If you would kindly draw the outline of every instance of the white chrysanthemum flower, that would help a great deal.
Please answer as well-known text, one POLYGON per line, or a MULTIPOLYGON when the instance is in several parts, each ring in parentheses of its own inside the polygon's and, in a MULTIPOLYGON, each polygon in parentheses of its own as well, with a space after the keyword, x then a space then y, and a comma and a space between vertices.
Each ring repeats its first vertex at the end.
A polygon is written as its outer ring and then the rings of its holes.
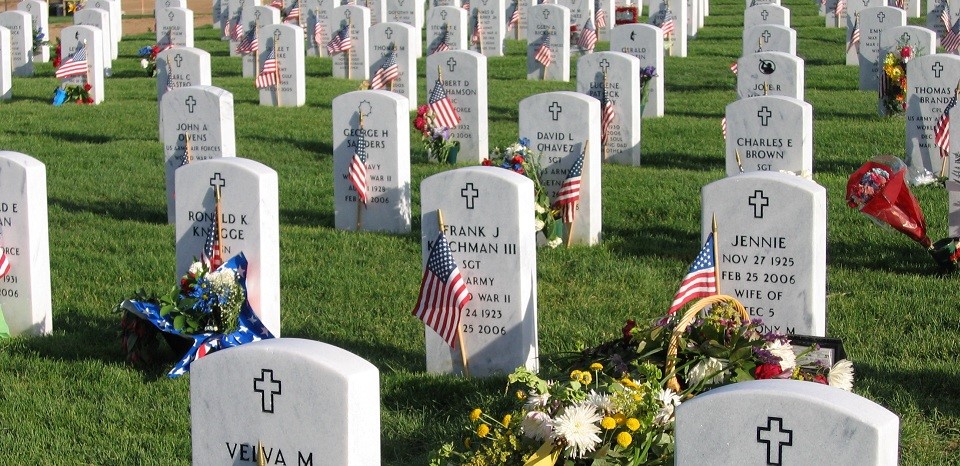
POLYGON ((548 414, 541 411, 529 411, 521 422, 521 429, 524 435, 535 440, 543 440, 551 437, 552 431, 549 423, 551 419, 548 414))
POLYGON ((614 411, 614 406, 610 395, 598 393, 592 389, 591 390, 587 397, 587 402, 593 405, 600 413, 608 413, 614 411))
POLYGON ((656 396, 662 405, 656 416, 655 415, 653 423, 660 425, 665 425, 670 423, 673 421, 675 409, 681 402, 681 398, 671 389, 667 388, 659 391, 656 396))
POLYGON ((219 270, 221 271, 210 272, 207 276, 212 288, 219 294, 223 293, 231 289, 235 282, 234 279, 234 272, 231 270, 219 270))
POLYGON ((543 220, 537 219, 535 221, 535 231, 539 231, 542 230, 545 224, 545 222, 543 220))
POLYGON ((143 69, 147 68, 149 63, 146 59, 141 59, 140 64, 143 69))
POLYGON ((559 246, 563 243, 563 240, 559 237, 557 237, 547 242, 547 246, 551 248, 555 248, 559 246))
POLYGON ((546 407, 548 402, 550 398, 549 392, 541 394, 535 393, 530 393, 525 404, 525 408, 529 410, 534 410, 538 408, 546 407))
POLYGON ((836 362, 829 372, 828 379, 829 385, 838 388, 849 391, 852 390, 854 377, 854 371, 852 362, 845 359, 843 359, 836 362))
POLYGON ((189 268, 189 273, 195 275, 195 276, 199 274, 203 271, 203 266, 202 262, 198 261, 192 263, 189 268))
POLYGON ((602 440, 597 434, 601 431, 598 423, 602 420, 602 416, 588 402, 566 407, 563 412, 550 422, 554 439, 562 439, 569 450, 570 458, 583 458, 585 454, 594 450, 602 440))
POLYGON ((535 212, 538 214, 546 212, 546 208, 544 207, 539 203, 535 203, 535 212))
POLYGON ((796 356, 790 343, 784 343, 778 339, 768 344, 766 348, 772 355, 779 358, 780 362, 779 364, 782 371, 792 370, 796 364, 796 356))
POLYGON ((688 381, 691 386, 697 386, 702 380, 708 385, 724 383, 725 377, 724 371, 727 365, 725 361, 711 357, 707 357, 706 359, 697 363, 688 373, 688 381))

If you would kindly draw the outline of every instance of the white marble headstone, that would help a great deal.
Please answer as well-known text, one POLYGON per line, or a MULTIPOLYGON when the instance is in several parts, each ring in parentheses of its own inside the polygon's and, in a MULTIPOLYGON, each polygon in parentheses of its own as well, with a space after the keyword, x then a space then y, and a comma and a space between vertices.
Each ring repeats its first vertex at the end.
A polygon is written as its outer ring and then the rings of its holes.
MULTIPOLYGON (((38 31, 43 34, 43 41, 52 42, 52 35, 49 26, 49 6, 48 2, 40 0, 24 0, 18 3, 17 9, 26 12, 31 15, 32 27, 33 31, 38 31)), ((49 62, 50 58, 50 46, 34 43, 33 50, 33 59, 34 63, 42 62, 43 63, 49 62)), ((33 41, 36 42, 36 36, 33 41)))
POLYGON ((325 343, 302 339, 283 338, 263 340, 216 352, 191 363, 190 404, 192 443, 192 463, 199 466, 234 464, 257 464, 257 446, 262 443, 264 464, 367 466, 380 466, 381 459, 379 431, 380 427, 380 382, 378 369, 369 362, 350 352, 325 343))
POLYGON ((807 178, 812 177, 813 151, 813 108, 809 103, 786 96, 757 96, 738 100, 726 105, 727 136, 726 141, 726 172, 729 177, 742 172, 763 171, 786 171, 807 178), (738 165, 737 156, 738 151, 740 159, 738 165))
POLYGON ((409 110, 414 111, 417 106, 417 77, 416 58, 420 37, 414 27, 405 23, 387 22, 382 22, 371 27, 369 31, 368 41, 368 49, 370 65, 369 74, 372 83, 376 73, 384 67, 392 50, 399 70, 399 76, 392 82, 392 91, 403 96, 407 99, 409 110))
POLYGON ((711 232, 711 220, 715 214, 718 224, 717 253, 719 260, 720 278, 719 289, 739 300, 751 315, 763 319, 763 331, 777 331, 781 333, 826 336, 826 189, 812 181, 780 172, 750 172, 716 181, 702 187, 702 240, 711 232))
MULTIPOLYGON (((227 36, 230 40, 229 48, 230 52, 230 56, 240 56, 236 49, 240 42, 251 29, 256 27, 258 21, 254 16, 255 7, 262 5, 260 0, 229 0, 226 4, 226 9, 227 13, 224 18, 227 36)), ((261 17, 260 21, 271 24, 270 20, 261 17)), ((246 61, 244 68, 246 70, 246 61)))
POLYGON ((737 60, 737 93, 739 98, 753 97, 767 95, 777 95, 790 97, 800 100, 804 100, 805 72, 805 65, 803 60, 795 55, 779 52, 758 52, 744 55, 737 60))
POLYGON ((594 0, 554 0, 550 3, 566 7, 570 10, 570 23, 576 25, 579 31, 581 29, 588 19, 594 19, 594 9, 595 7, 594 0))
POLYGON ((481 28, 480 43, 472 43, 470 50, 477 51, 488 57, 504 55, 504 41, 506 37, 506 30, 505 11, 506 7, 505 0, 477 0, 470 3, 471 8, 468 22, 471 38, 479 24, 481 28))
POLYGON ((331 34, 335 32, 332 28, 330 21, 334 8, 340 4, 335 0, 304 0, 301 7, 301 15, 304 20, 304 31, 306 38, 306 48, 308 56, 317 56, 326 57, 328 54, 325 47, 331 38, 331 34))
POLYGON ((94 101, 94 104, 98 104, 104 100, 104 68, 105 62, 102 45, 104 42, 102 29, 91 26, 79 26, 75 25, 64 28, 60 33, 61 41, 61 56, 64 61, 72 55, 81 44, 86 44, 86 58, 88 72, 86 76, 77 76, 64 79, 60 81, 66 85, 82 85, 88 81, 91 86, 90 94, 94 101))
POLYGON ((642 118, 662 117, 664 113, 664 77, 665 73, 664 62, 663 35, 661 29, 651 25, 638 23, 621 25, 614 28, 611 35, 610 50, 629 54, 639 59, 641 72, 648 67, 653 67, 656 74, 647 85, 646 101, 642 106, 642 118))
POLYGON ((611 32, 614 28, 615 24, 615 0, 594 0, 594 23, 597 29, 598 35, 598 40, 605 41, 609 41, 611 32), (603 27, 599 26, 597 19, 599 19, 601 14, 605 20, 606 25, 603 27))
MULTIPOLYGON (((888 53, 898 54, 900 45, 905 44, 911 47, 912 58, 929 55, 937 51, 936 47, 937 45, 935 32, 922 26, 908 25, 891 28, 880 35, 880 41, 878 59, 881 64, 884 60, 888 53)), ((885 115, 887 110, 878 98, 878 114, 885 115)), ((879 68, 877 71, 878 77, 882 71, 879 68)))
POLYGON ((423 28, 424 24, 424 13, 425 9, 424 4, 424 0, 386 0, 386 21, 403 23, 408 24, 419 30, 423 28))
MULTIPOLYGON (((852 40, 854 28, 862 10, 872 7, 881 7, 886 6, 888 0, 847 0, 846 5, 846 39, 844 43, 846 58, 846 64, 855 66, 859 65, 859 57, 856 48, 849 46, 852 40)), ((861 41, 864 41, 865 30, 861 28, 861 41)))
POLYGON ((211 85, 211 60, 209 52, 198 48, 188 47, 178 47, 160 52, 157 56, 157 90, 158 100, 162 98, 164 94, 170 90, 184 87, 200 85, 211 85))
POLYGON ((272 49, 275 53, 279 78, 276 85, 259 89, 260 105, 284 107, 299 107, 304 105, 306 100, 305 81, 305 58, 303 29, 298 26, 289 24, 275 24, 262 27, 258 38, 260 61, 258 68, 263 69, 263 64, 267 57, 267 50, 272 49))
POLYGON ((37 159, 18 152, 0 151, 0 244, 6 252, 10 267, 9 273, 0 280, 0 309, 12 335, 46 335, 52 332, 52 315, 46 178, 45 165, 37 159))
POLYGON ((943 161, 935 144, 934 129, 936 120, 943 114, 943 110, 955 92, 960 76, 960 56, 944 54, 934 54, 915 58, 909 62, 909 80, 906 92, 906 161, 910 168, 908 180, 911 184, 926 184, 934 181, 940 174, 943 161))
POLYGON ((664 45, 669 56, 683 57, 687 57, 687 16, 688 14, 686 0, 654 0, 656 6, 651 8, 649 18, 649 23, 659 27, 672 15, 675 23, 674 32, 667 37, 664 37, 664 45))
MULTIPOLYGON (((909 18, 920 18, 921 10, 921 0, 904 0, 903 8, 909 18)), ((892 1, 889 5, 894 6, 892 1)))
POLYGON ((334 77, 358 80, 365 80, 369 78, 369 49, 367 45, 369 30, 371 25, 370 20, 370 10, 364 7, 353 5, 342 5, 334 9, 330 24, 331 34, 336 34, 344 25, 348 25, 348 33, 351 37, 352 47, 348 51, 335 54, 333 58, 333 69, 332 73, 334 77))
POLYGON ((169 40, 172 45, 179 47, 194 47, 194 11, 184 8, 171 7, 157 10, 156 23, 156 35, 158 43, 165 43, 169 40))
POLYGON ((796 55, 796 31, 793 29, 776 25, 757 25, 743 31, 743 44, 742 55, 764 51, 768 52, 777 51, 787 53, 792 55, 796 55))
MULTIPOLYGON (((515 38, 519 37, 521 40, 527 36, 527 33, 529 13, 528 8, 537 4, 536 0, 516 0, 516 5, 519 10, 519 23, 516 29, 515 38)), ((508 16, 507 21, 511 18, 508 16)))
POLYGON ((88 0, 85 8, 98 8, 109 12, 111 21, 111 36, 113 41, 118 42, 120 41, 123 34, 122 15, 122 6, 120 0, 88 0))
MULTIPOLYGON (((538 369, 537 288, 533 184, 527 177, 499 167, 468 167, 443 172, 424 179, 421 184, 421 222, 422 259, 425 264, 438 233, 438 212, 442 212, 445 235, 464 281, 472 297, 461 313, 460 324, 471 376, 506 375, 521 366, 534 371, 538 369)), ((425 326, 427 371, 437 373, 462 373, 461 349, 451 347, 431 327, 425 326)))
POLYGON ((762 4, 748 7, 744 12, 744 29, 759 25, 768 24, 779 25, 790 28, 791 13, 789 9, 779 5, 767 4, 762 4))
POLYGON ((112 60, 118 57, 118 44, 113 40, 112 36, 111 21, 109 12, 95 8, 86 8, 75 13, 73 17, 73 21, 75 25, 83 25, 95 27, 102 31, 104 39, 102 43, 105 73, 109 77, 112 73, 112 60))
POLYGON ((335 228, 342 230, 352 230, 381 231, 400 234, 409 233, 411 229, 410 125, 407 99, 396 93, 382 90, 349 92, 333 99, 333 135, 335 228), (357 191, 349 179, 349 171, 362 130, 366 146, 367 190, 368 201, 365 206, 359 201, 357 191), (361 115, 363 122, 361 131, 361 115))
POLYGON ((0 12, 0 27, 6 28, 10 33, 9 45, 6 47, 9 52, 13 76, 32 76, 34 72, 32 20, 31 15, 23 11, 11 10, 0 12))
POLYGON ((221 187, 222 248, 224 261, 242 252, 248 260, 246 283, 249 302, 254 312, 275 337, 280 337, 280 272, 278 180, 276 171, 256 161, 237 157, 221 157, 191 163, 177 169, 175 175, 177 189, 175 230, 176 246, 176 280, 185 274, 192 263, 201 255, 212 221, 216 217, 215 186, 221 187))
POLYGON ((10 44, 10 32, 7 28, 0 26, 0 100, 10 100, 12 97, 12 70, 10 44))
POLYGON ((825 27, 830 28, 834 28, 845 27, 847 14, 846 0, 825 0, 821 7, 825 18, 825 27), (845 5, 838 15, 837 8, 841 4, 845 5))
POLYGON ((221 157, 234 157, 236 153, 233 95, 228 91, 208 85, 195 85, 170 90, 160 103, 162 119, 161 124, 161 139, 164 149, 164 164, 166 177, 167 215, 168 223, 176 223, 175 171, 181 166, 198 161, 221 157))
POLYGON ((522 100, 519 105, 519 137, 529 139, 531 149, 540 155, 540 165, 543 171, 541 180, 549 198, 553 200, 580 155, 584 154, 580 191, 580 199, 573 224, 573 235, 572 240, 573 244, 594 245, 600 241, 602 220, 601 203, 601 182, 600 169, 602 160, 600 122, 600 102, 594 98, 575 92, 559 91, 536 94, 522 100))
POLYGON ((688 37, 695 38, 700 26, 700 15, 699 11, 700 5, 700 0, 687 0, 687 33, 688 37))
POLYGON ((154 8, 155 12, 163 8, 175 7, 180 8, 187 8, 187 4, 186 0, 156 0, 154 8))
MULTIPOLYGON (((950 237, 955 238, 960 237, 960 138, 956 137, 952 137, 950 143, 950 148, 949 153, 950 163, 948 168, 946 186, 948 193, 948 233, 950 237)), ((960 135, 960 111, 956 110, 951 110, 950 127, 948 129, 952 135, 960 135)))
POLYGON ((369 9, 371 26, 378 24, 385 21, 386 11, 386 0, 362 0, 362 2, 356 3, 369 9))
POLYGON ((445 38, 448 49, 453 50, 468 50, 467 23, 468 13, 462 8, 450 6, 432 7, 427 13, 426 28, 426 56, 436 52, 445 38))
POLYGON ((636 78, 640 72, 639 58, 620 52, 599 52, 582 56, 577 63, 577 91, 595 98, 603 104, 605 87, 608 102, 613 105, 614 115, 608 129, 606 141, 602 141, 603 161, 626 165, 639 166, 641 161, 641 146, 640 85, 636 78))
POLYGON ((676 409, 676 466, 708 464, 721 466, 750 465, 830 464, 837 466, 893 466, 898 464, 899 418, 887 409, 867 399, 847 391, 819 383, 794 380, 757 380, 728 385, 712 390, 685 401, 676 409))
POLYGON ((541 4, 530 7, 527 11, 529 12, 527 35, 527 80, 553 80, 566 82, 570 80, 570 50, 571 46, 569 28, 570 20, 570 9, 559 5, 541 4), (537 52, 543 44, 548 44, 552 58, 550 65, 546 66, 535 59, 537 52))
POLYGON ((906 25, 906 15, 904 10, 895 7, 884 6, 864 8, 859 14, 860 41, 858 46, 851 47, 858 53, 859 69, 859 90, 878 90, 879 80, 879 74, 884 60, 880 56, 880 38, 890 30, 894 28, 906 25))
POLYGON ((925 26, 936 33, 938 41, 942 39, 946 31, 942 20, 941 15, 944 9, 948 10, 951 21, 956 22, 960 17, 960 3, 955 0, 928 0, 926 3, 926 15, 925 26))
MULTIPOLYGON (((258 48, 259 46, 259 38, 263 33, 263 29, 268 26, 280 24, 281 20, 280 11, 272 7, 262 5, 258 5, 251 8, 250 16, 251 14, 253 19, 250 27, 246 29, 245 35, 252 33, 256 34, 258 38, 258 48)), ((230 54, 236 53, 242 56, 242 76, 246 78, 254 78, 257 73, 257 67, 261 64, 263 60, 259 55, 259 49, 256 53, 252 52, 242 52, 234 48, 230 54)))
POLYGON ((426 80, 426 92, 428 96, 436 81, 438 68, 442 72, 444 89, 461 118, 461 123, 451 131, 451 138, 459 142, 460 146, 457 162, 478 163, 488 158, 489 151, 488 144, 488 112, 487 57, 476 52, 465 50, 453 50, 438 53, 427 57, 426 80))

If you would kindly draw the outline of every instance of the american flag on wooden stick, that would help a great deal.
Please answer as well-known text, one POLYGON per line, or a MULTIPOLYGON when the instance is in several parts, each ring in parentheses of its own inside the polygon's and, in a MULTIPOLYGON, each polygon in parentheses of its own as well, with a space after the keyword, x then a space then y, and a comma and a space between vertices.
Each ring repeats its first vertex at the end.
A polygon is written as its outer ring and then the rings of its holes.
POLYGON ((577 204, 580 198, 582 170, 586 145, 583 150, 574 163, 556 196, 553 207, 561 209, 562 219, 564 223, 572 223, 575 219, 576 210, 577 204))
POLYGON ((600 0, 595 2, 595 23, 597 28, 607 28, 607 16, 606 11, 602 8, 600 0))
POLYGON ((935 144, 940 150, 940 154, 945 164, 950 150, 950 110, 955 107, 957 100, 956 93, 950 100, 945 108, 943 113, 938 119, 934 128, 935 144))
POLYGON ((673 14, 669 10, 664 13, 663 18, 659 27, 661 27, 664 38, 669 40, 672 34, 675 32, 676 24, 673 14))
POLYGON ((258 47, 258 40, 255 28, 251 28, 237 46, 236 51, 242 54, 249 53, 253 53, 258 47))
POLYGON ((861 35, 859 21, 859 13, 855 20, 854 26, 851 35, 850 43, 848 45, 847 50, 850 50, 850 48, 854 48, 858 53, 861 39, 861 35))
POLYGON ((730 65, 730 69, 733 74, 736 75, 738 74, 738 64, 739 63, 735 62, 730 65))
POLYGON ((82 75, 86 75, 88 69, 86 55, 86 45, 80 42, 74 53, 61 63, 60 67, 56 71, 55 76, 59 79, 82 75))
POLYGON ((950 17, 949 6, 944 4, 941 14, 941 19, 944 25, 945 31, 944 35, 941 39, 941 46, 949 53, 955 53, 960 47, 960 33, 952 22, 950 17))
POLYGON ((443 86, 441 79, 438 77, 428 99, 429 108, 433 111, 436 116, 436 122, 438 126, 448 128, 453 128, 460 124, 461 119, 452 102, 448 97, 443 86))
POLYGON ((356 150, 351 159, 348 171, 348 178, 355 189, 361 202, 367 204, 367 170, 366 166, 367 156, 366 150, 367 146, 362 125, 356 143, 356 150))
POLYGON ((616 115, 616 110, 613 101, 609 98, 609 94, 606 85, 606 76, 604 76, 601 104, 601 139, 602 143, 606 142, 608 138, 609 129, 616 115))
POLYGON ((276 85, 278 81, 279 68, 274 51, 271 48, 266 54, 262 69, 255 80, 255 86, 260 89, 276 85))
POLYGON ((349 24, 344 24, 327 44, 326 47, 329 55, 333 55, 339 53, 349 51, 352 47, 352 39, 349 33, 349 24))
POLYGON ((723 139, 726 140, 727 136, 727 121, 725 116, 721 120, 721 127, 723 139))
POLYGON ((577 44, 580 49, 587 53, 592 52, 597 42, 597 34, 593 24, 593 19, 588 18, 581 32, 580 32, 577 44))
POLYGON ((449 42, 449 32, 445 24, 441 33, 440 39, 438 44, 432 53, 436 53, 444 51, 450 50, 449 42))
POLYGON ((373 90, 383 89, 387 87, 387 85, 395 80, 399 77, 399 68, 394 50, 390 50, 381 66, 376 72, 370 82, 370 89, 373 90))
MULTIPOLYGON (((201 257, 201 261, 206 265, 210 271, 218 269, 223 262, 222 256, 220 232, 220 224, 215 213, 209 226, 207 235, 201 257)), ((220 203, 219 196, 215 202, 220 203)))
POLYGON ((713 233, 710 233, 699 254, 689 268, 671 305, 669 313, 674 314, 685 304, 692 300, 717 294, 717 286, 715 272, 715 245, 713 233))
POLYGON ((513 7, 513 11, 508 22, 507 27, 508 31, 513 29, 519 26, 520 17, 519 6, 518 2, 514 2, 513 7))
POLYGON ((315 45, 320 46, 323 42, 323 38, 325 34, 324 28, 318 16, 315 16, 314 25, 314 29, 313 38, 315 45))
POLYGON ((549 67, 553 59, 553 54, 550 45, 550 35, 548 32, 544 32, 542 40, 534 55, 534 59, 545 67, 549 67))
POLYGON ((299 24, 300 20, 300 11, 299 0, 294 2, 294 3, 290 9, 287 13, 283 21, 284 23, 293 24, 299 24))
POLYGON ((440 335, 451 347, 455 346, 461 313, 471 296, 453 257, 445 236, 441 230, 434 242, 428 257, 421 284, 418 299, 413 314, 440 335))

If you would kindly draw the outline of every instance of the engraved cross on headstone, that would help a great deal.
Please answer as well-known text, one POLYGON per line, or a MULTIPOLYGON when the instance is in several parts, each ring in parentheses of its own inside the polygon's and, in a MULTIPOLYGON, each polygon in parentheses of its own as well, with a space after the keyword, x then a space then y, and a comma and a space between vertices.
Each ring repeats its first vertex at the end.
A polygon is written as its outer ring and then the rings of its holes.
POLYGON ((761 126, 767 126, 770 118, 772 117, 772 113, 767 106, 764 106, 759 109, 757 116, 761 119, 761 126))
POLYGON ((941 77, 941 73, 944 69, 943 66, 940 61, 936 61, 931 67, 931 69, 934 73, 936 78, 940 78, 941 77))
POLYGON ((254 378, 254 391, 260 393, 261 397, 262 412, 269 413, 274 413, 274 395, 281 395, 281 381, 273 379, 273 370, 267 369, 261 369, 261 374, 259 378, 254 378))
POLYGON ((276 29, 273 34, 274 38, 274 42, 273 47, 277 47, 278 44, 281 36, 281 30, 277 29, 276 29))
POLYGON ((180 68, 182 63, 183 59, 182 55, 179 53, 174 56, 174 60, 173 60, 176 64, 177 68, 180 68))
POLYGON ((792 430, 786 430, 782 428, 783 419, 778 417, 768 417, 766 427, 757 426, 757 443, 766 443, 766 460, 768 465, 782 465, 782 451, 784 446, 792 446, 792 430), (776 431, 773 430, 776 425, 776 431))
POLYGON ((609 67, 610 65, 609 61, 605 58, 599 62, 599 65, 604 75, 606 75, 609 67))
POLYGON ((763 208, 769 206, 769 199, 764 194, 762 190, 755 190, 754 195, 748 198, 748 204, 754 208, 754 218, 763 218, 763 208))
POLYGON ((392 40, 392 36, 394 32, 392 28, 391 27, 387 27, 384 31, 384 33, 386 37, 388 40, 392 40))
POLYGON ((900 41, 904 43, 909 43, 911 38, 911 37, 908 32, 904 32, 900 37, 900 41))
POLYGON ((466 208, 471 210, 474 209, 474 203, 475 199, 479 197, 479 191, 475 188, 473 183, 466 183, 464 188, 461 191, 461 197, 465 198, 466 202, 466 208))
MULTIPOLYGON (((441 18, 445 23, 448 13, 446 10, 442 10, 440 13, 441 18)), ((446 25, 447 24, 443 25, 446 26, 446 25)))
POLYGON ((877 13, 877 16, 878 22, 882 23, 884 21, 885 15, 882 11, 881 11, 877 13))
POLYGON ((352 13, 352 11, 348 9, 344 11, 344 17, 349 19, 351 17, 352 13))
POLYGON ((194 113, 194 110, 197 103, 193 96, 188 96, 188 97, 184 102, 188 109, 188 113, 194 113))
POLYGON ((168 13, 168 19, 171 21, 173 21, 175 15, 172 11, 168 13))
POLYGON ((562 111, 562 107, 558 104, 559 103, 555 101, 548 107, 548 111, 552 114, 553 121, 558 121, 560 114, 562 111))
POLYGON ((222 176, 220 172, 216 172, 212 178, 209 181, 210 186, 217 188, 221 188, 225 187, 226 183, 225 179, 222 176))
POLYGON ((450 57, 446 63, 450 72, 454 72, 456 67, 457 63, 454 57, 450 57))
POLYGON ((761 12, 761 14, 760 15, 763 21, 767 21, 769 16, 769 11, 765 9, 761 12))
POLYGON ((764 30, 761 36, 763 38, 763 42, 765 43, 769 43, 769 40, 772 34, 768 31, 770 30, 764 30))
POLYGON ((261 12, 260 10, 256 10, 254 13, 255 18, 258 23, 259 21, 261 16, 261 12))
POLYGON ((545 20, 548 20, 550 15, 550 10, 546 9, 545 9, 541 11, 545 20))

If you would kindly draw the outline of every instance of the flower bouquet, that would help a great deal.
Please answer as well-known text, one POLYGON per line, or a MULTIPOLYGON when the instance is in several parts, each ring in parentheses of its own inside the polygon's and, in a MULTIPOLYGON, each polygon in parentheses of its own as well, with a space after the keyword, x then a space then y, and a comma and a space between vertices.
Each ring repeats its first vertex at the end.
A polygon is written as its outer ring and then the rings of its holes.
POLYGON ((640 107, 640 113, 642 114, 647 102, 649 90, 649 84, 653 78, 658 76, 656 73, 656 68, 653 66, 647 66, 641 70, 639 82, 640 86, 640 94, 641 98, 640 107))
POLYGON ((884 59, 879 79, 879 88, 880 110, 882 115, 896 115, 905 112, 907 104, 905 97, 907 86, 907 64, 914 54, 912 48, 905 42, 901 41, 894 52, 888 52, 884 59))
POLYGON ((170 47, 162 47, 158 44, 151 46, 144 46, 138 50, 138 54, 141 58, 140 62, 141 68, 145 69, 148 77, 156 77, 158 72, 156 63, 157 55, 162 51, 170 47))
POLYGON ((460 146, 459 142, 451 139, 451 129, 440 125, 434 111, 427 105, 420 105, 417 110, 417 114, 414 120, 414 126, 421 134, 421 140, 426 149, 428 159, 435 159, 440 163, 455 163, 460 146))
POLYGON ((68 101, 72 101, 78 104, 93 104, 94 100, 90 93, 92 87, 88 82, 80 85, 67 85, 56 88, 52 102, 53 106, 59 106, 68 101))
POLYGON ((882 226, 888 226, 904 234, 924 247, 944 271, 956 270, 959 255, 956 242, 950 238, 933 243, 927 234, 925 218, 918 202, 908 187, 905 179, 908 169, 900 159, 892 156, 879 156, 864 164, 850 176, 847 183, 846 196, 848 206, 857 209, 882 226))
POLYGON ((560 208, 553 208, 549 197, 540 179, 541 168, 539 164, 539 158, 529 147, 529 140, 521 137, 518 142, 504 149, 494 148, 489 158, 481 162, 485 166, 498 166, 528 177, 534 183, 535 221, 536 231, 544 235, 544 243, 552 248, 562 245, 563 224, 559 220, 561 216, 560 208))
POLYGON ((121 314, 121 345, 129 362, 139 365, 149 364, 158 358, 157 333, 161 332, 174 351, 184 353, 169 374, 172 379, 188 371, 191 362, 215 351, 262 339, 274 337, 254 313, 247 299, 245 280, 247 267, 246 257, 240 253, 213 271, 207 261, 196 261, 169 294, 161 296, 148 296, 141 291, 118 305, 114 310, 121 314))
POLYGON ((32 52, 34 55, 38 55, 42 53, 45 47, 49 45, 49 41, 47 40, 42 28, 38 28, 33 30, 34 37, 33 44, 32 52))
POLYGON ((583 351, 571 357, 571 367, 556 378, 542 378, 522 368, 508 377, 509 408, 502 417, 486 414, 479 408, 469 413, 466 442, 446 444, 437 452, 431 464, 438 466, 453 464, 476 465, 499 464, 535 465, 672 465, 674 449, 674 412, 684 400, 714 388, 734 382, 774 378, 806 380, 848 390, 852 389, 853 371, 851 362, 842 360, 830 367, 819 360, 801 368, 796 361, 816 351, 814 347, 796 354, 787 336, 776 333, 760 333, 761 321, 751 319, 741 304, 730 296, 713 296, 697 302, 682 316, 668 315, 643 328, 629 321, 620 338, 583 351))

